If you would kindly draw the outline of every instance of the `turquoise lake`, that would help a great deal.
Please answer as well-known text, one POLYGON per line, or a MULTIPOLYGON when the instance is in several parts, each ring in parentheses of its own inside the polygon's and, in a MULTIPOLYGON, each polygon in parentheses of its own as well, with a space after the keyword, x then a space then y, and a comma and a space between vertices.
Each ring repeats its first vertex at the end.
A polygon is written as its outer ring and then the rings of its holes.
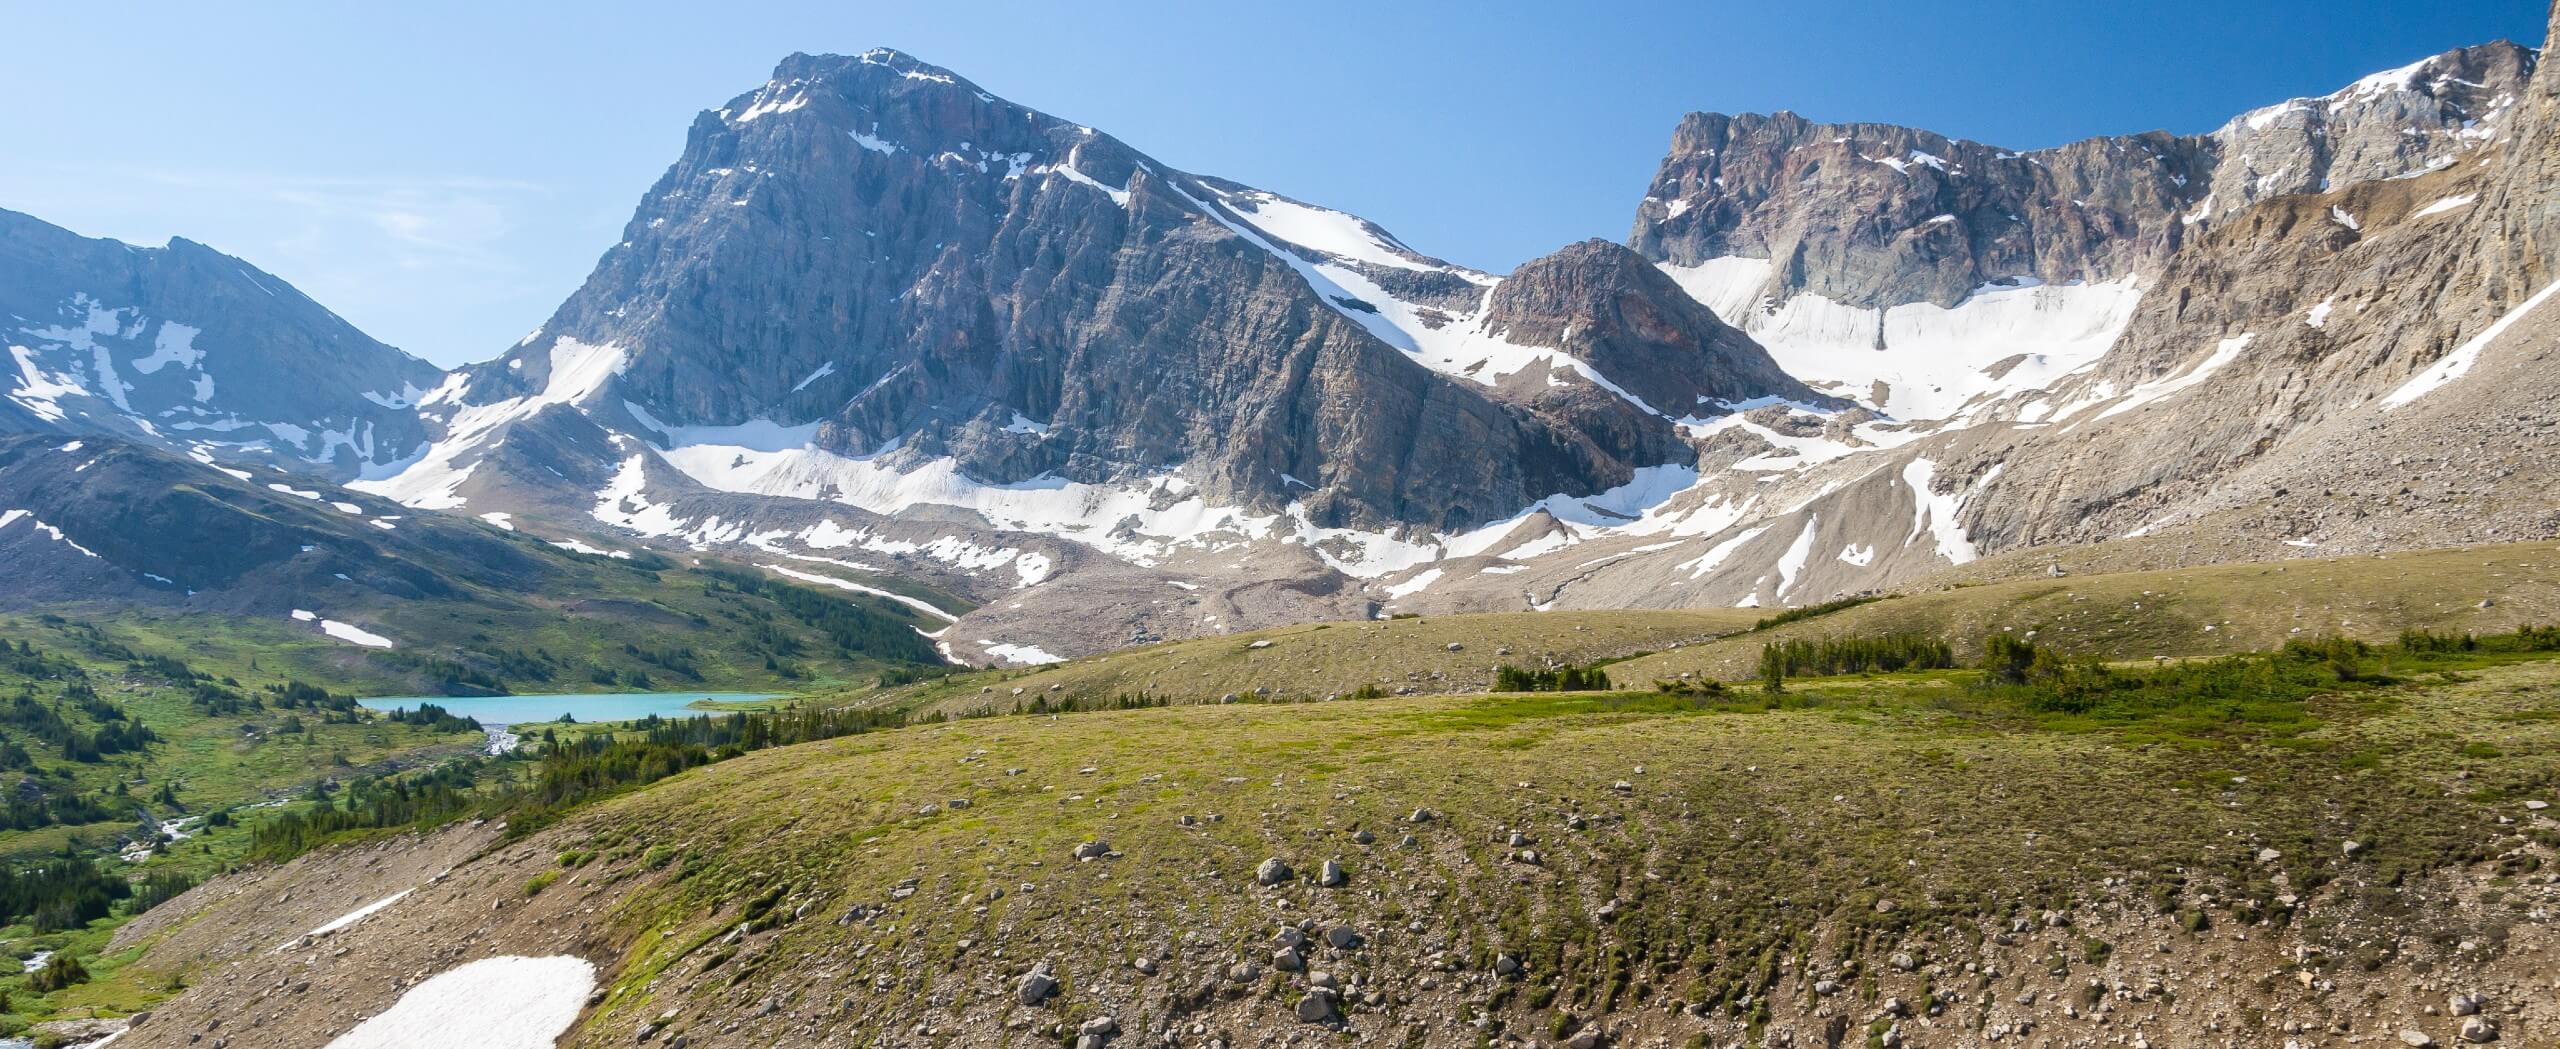
POLYGON ((720 711, 692 706, 697 702, 734 703, 781 698, 771 694, 712 692, 667 692, 657 693, 570 694, 475 697, 379 697, 359 700, 364 708, 387 711, 413 708, 424 703, 432 703, 458 716, 474 718, 486 728, 557 721, 565 713, 580 723, 635 720, 653 715, 664 717, 687 717, 720 711))

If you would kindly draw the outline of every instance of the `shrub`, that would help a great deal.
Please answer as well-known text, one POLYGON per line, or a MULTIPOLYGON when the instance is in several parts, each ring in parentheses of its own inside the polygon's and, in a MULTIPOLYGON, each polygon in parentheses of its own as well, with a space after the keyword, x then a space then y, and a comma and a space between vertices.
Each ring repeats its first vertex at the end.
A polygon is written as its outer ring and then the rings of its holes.
POLYGON ((1881 635, 1832 637, 1817 640, 1789 639, 1765 644, 1762 657, 1762 678, 1769 678, 1774 671, 1779 677, 1880 672, 1887 673, 1911 669, 1942 669, 1955 667, 1952 647, 1938 637, 1918 632, 1899 632, 1881 635))
POLYGON ((1506 692, 1549 692, 1606 691, 1614 687, 1606 673, 1597 665, 1585 667, 1567 666, 1558 668, 1526 670, 1506 664, 1497 668, 1495 675, 1495 690, 1506 692))
POLYGON ((50 994, 87 981, 91 976, 77 958, 67 953, 55 953, 49 957, 45 964, 28 978, 28 987, 40 994, 50 994))

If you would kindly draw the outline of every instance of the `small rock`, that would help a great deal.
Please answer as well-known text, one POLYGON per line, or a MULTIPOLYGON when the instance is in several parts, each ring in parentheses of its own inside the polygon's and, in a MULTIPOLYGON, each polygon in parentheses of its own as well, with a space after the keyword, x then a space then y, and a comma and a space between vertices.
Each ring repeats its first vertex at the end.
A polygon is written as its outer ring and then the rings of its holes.
POLYGON ((1348 877, 1346 869, 1337 861, 1328 858, 1320 867, 1319 884, 1324 887, 1339 887, 1347 883, 1348 877))
POLYGON ((2353 840, 2345 840, 2342 845, 2342 855, 2348 858, 2353 858, 2362 852, 2366 848, 2363 843, 2353 840))
POLYGON ((1294 876, 1294 871, 1280 859, 1275 857, 1264 860, 1257 868, 1255 876, 1258 884, 1264 886, 1275 886, 1291 880, 1294 876))
POLYGON ((1505 953, 1497 956, 1494 965, 1495 972, 1500 976, 1509 977, 1518 975, 1521 971, 1522 967, 1520 960, 1511 954, 1505 953))
POLYGON ((2412 1029, 2403 1029, 2398 1036, 2400 1041, 2414 1049, 2425 1049, 2436 1044, 2434 1039, 2426 1033, 2412 1029))
POLYGON ((1365 829, 1361 829, 1352 833, 1352 839, 1356 844, 1365 845, 1375 844, 1376 838, 1373 833, 1365 829))
POLYGON ((2448 997, 2447 1014, 2456 1017, 2472 1016, 2481 1013, 2484 1002, 2482 997, 2474 993, 2455 993, 2448 997))
POLYGON ((2465 1042, 2480 1044, 2496 1041, 2498 1037, 2498 1030, 2495 1024, 2484 1018, 2476 1015, 2465 1019, 2459 1030, 2459 1035, 2465 1042))
POLYGON ((1328 945, 1338 950, 1347 950, 1359 945, 1361 939, 1358 933, 1350 925, 1334 925, 1326 930, 1324 938, 1328 945))
POLYGON ((1104 858, 1112 851, 1108 841, 1094 840, 1081 843, 1074 848, 1072 854, 1076 860, 1090 860, 1104 858))
POLYGON ((1298 972, 1304 968, 1304 958, 1297 948, 1292 946, 1285 946, 1275 950, 1271 957, 1271 964, 1274 969, 1284 972, 1298 972))
POLYGON ((1409 816, 1409 822, 1419 824, 1431 822, 1435 814, 1430 810, 1423 808, 1418 808, 1409 816))
POLYGON ((1336 1010, 1333 992, 1319 988, 1310 991, 1299 1002, 1296 1009, 1297 1017, 1304 1023, 1325 1023, 1335 1018, 1336 1010))

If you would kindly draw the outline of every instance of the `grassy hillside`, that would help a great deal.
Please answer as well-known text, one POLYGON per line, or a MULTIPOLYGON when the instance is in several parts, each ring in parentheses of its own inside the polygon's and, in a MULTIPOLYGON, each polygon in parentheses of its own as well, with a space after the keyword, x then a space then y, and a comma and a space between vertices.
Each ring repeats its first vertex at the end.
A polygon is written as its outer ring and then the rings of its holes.
POLYGON ((279 1049, 321 1044, 323 1031, 388 1004, 384 974, 437 970, 455 953, 577 953, 600 964, 608 991, 564 1044, 606 1047, 680 1035, 696 1046, 897 1042, 1056 1045, 1105 1016, 1130 1044, 1262 1044, 1302 1030, 1387 1046, 1479 1045, 1504 1036, 1560 1042, 1591 1029, 1617 1045, 1979 1044, 2007 1034, 2179 1043, 2210 1022, 2245 1044, 2281 1044, 2287 1030, 2420 1031, 2452 1041, 2444 989, 2483 987, 2510 1043, 2530 1044, 2560 1027, 2547 997, 2496 993, 2546 981, 2557 825, 2535 803, 2560 797, 2560 664, 2551 652, 2347 653, 2246 660, 2178 695, 2056 706, 2037 687, 1987 688, 1975 670, 1799 680, 1785 693, 1411 696, 1345 703, 1207 705, 961 720, 751 753, 576 811, 528 840, 492 847, 432 883, 371 879, 303 912, 263 914, 275 888, 365 867, 324 854, 238 887, 187 925, 161 927, 119 981, 214 980, 156 1010, 145 1046, 267 1009, 279 1049), (404 902, 306 952, 247 951, 362 898, 408 889, 404 902), (329 993, 254 1003, 241 993, 287 975, 329 993), (1025 1003, 1019 980, 1037 963, 1059 982, 1054 994, 1025 1003), (1301 927, 1318 945, 1284 960, 1283 927, 1301 927), (1256 871, 1276 858, 1294 875, 1265 885, 1256 871))
POLYGON ((983 672, 893 693, 892 702, 958 715, 1013 708, 1044 696, 1054 703, 1106 704, 1125 696, 1192 702, 1235 696, 1297 701, 1349 696, 1368 688, 1385 694, 1467 691, 1489 688, 1498 664, 1586 663, 1701 642, 1748 628, 1766 611, 1709 609, 1674 611, 1617 610, 1491 614, 1297 625, 1190 640, 1109 653, 1045 668, 983 672))
POLYGON ((2528 543, 2403 554, 2089 575, 2044 576, 1945 586, 1754 631, 1754 624, 1786 613, 1780 609, 1629 610, 1510 613, 1299 625, 1123 650, 1042 668, 977 672, 881 693, 849 693, 847 699, 957 715, 1040 706, 1111 706, 1140 697, 1177 703, 1214 701, 1228 695, 1298 702, 1376 692, 1429 694, 1488 690, 1496 667, 1601 664, 1621 686, 1644 688, 1660 678, 1748 679, 1762 645, 1775 640, 1915 632, 1947 639, 1968 660, 1988 633, 2030 630, 2062 650, 2118 658, 2207 655, 2276 647, 2288 639, 2335 634, 2383 641, 2408 628, 2494 630, 2560 619, 2560 543, 2528 543))
POLYGON ((1714 643, 1664 652, 1611 667, 1623 682, 1643 683, 1683 674, 1732 680, 1751 677, 1761 646, 1773 640, 1918 632, 1948 639, 1967 659, 1990 633, 2034 631, 2042 643, 2074 652, 2118 659, 2207 655, 2271 648, 2293 638, 2339 635, 2381 641, 2408 629, 2489 631, 2560 620, 2560 543, 2529 543, 2386 555, 2059 577, 2040 576, 1908 594, 1714 643))

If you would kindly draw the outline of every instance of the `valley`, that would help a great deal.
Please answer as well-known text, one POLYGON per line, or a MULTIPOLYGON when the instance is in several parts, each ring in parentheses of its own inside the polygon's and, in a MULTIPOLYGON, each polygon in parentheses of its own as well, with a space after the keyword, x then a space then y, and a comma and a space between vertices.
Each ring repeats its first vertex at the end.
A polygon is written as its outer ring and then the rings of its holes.
MULTIPOLYGON (((143 247, 0 211, 0 959, 0 1047, 255 1049, 875 1047, 1666 1049, 2546 1045, 2560 1022, 2560 131, 2560 75, 2523 43, 2410 37, 2391 67, 2214 112, 2210 130, 2108 132, 2019 149, 1886 122, 1667 109, 1622 240, 1574 235, 1501 272, 1452 261, 1359 215, 1209 173, 890 47, 763 57, 696 113, 634 112, 675 155, 638 200, 553 202, 609 213, 582 281, 523 337, 446 368, 373 337, 288 281, 320 234, 278 241, 277 271, 180 236, 143 247)), ((274 181, 317 222, 371 224, 413 265, 514 263, 435 240, 420 213, 540 189, 526 177, 434 180, 368 197, 354 180, 274 181)))

